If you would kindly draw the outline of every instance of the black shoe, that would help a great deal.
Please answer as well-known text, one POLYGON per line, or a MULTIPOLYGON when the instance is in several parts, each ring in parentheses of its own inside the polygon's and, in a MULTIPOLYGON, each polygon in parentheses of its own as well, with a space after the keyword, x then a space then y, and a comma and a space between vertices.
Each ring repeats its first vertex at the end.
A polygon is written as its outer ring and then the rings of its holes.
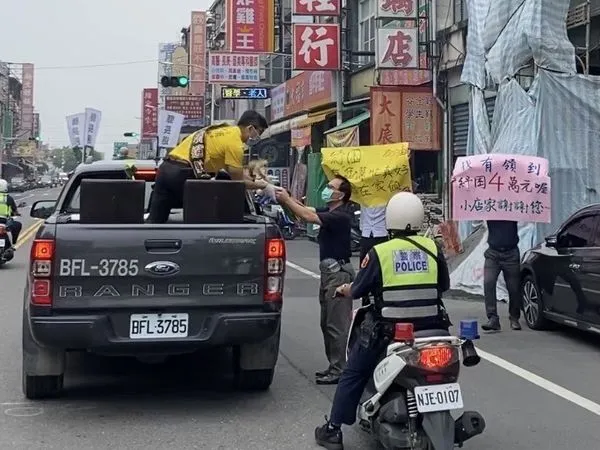
POLYGON ((325 448, 329 450, 343 450, 343 437, 341 429, 336 427, 332 427, 329 422, 315 429, 315 438, 317 445, 325 448))
POLYGON ((501 330, 501 326, 499 320, 495 320, 491 319, 490 320, 481 326, 482 330, 487 331, 499 331, 501 330))
POLYGON ((510 319, 510 328, 513 330, 517 331, 522 329, 518 319, 510 319))
POLYGON ((327 376, 330 372, 330 368, 328 368, 322 371, 319 371, 315 372, 315 377, 319 378, 327 376))
POLYGON ((336 374, 335 374, 330 373, 322 377, 317 377, 316 380, 316 384, 321 385, 333 385, 338 384, 340 376, 336 374))

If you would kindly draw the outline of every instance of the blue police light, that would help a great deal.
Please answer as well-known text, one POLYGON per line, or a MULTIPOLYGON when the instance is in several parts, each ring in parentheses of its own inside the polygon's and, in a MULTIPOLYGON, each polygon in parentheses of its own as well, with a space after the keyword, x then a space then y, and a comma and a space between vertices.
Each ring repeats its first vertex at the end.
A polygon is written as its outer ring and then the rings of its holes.
POLYGON ((470 340, 475 340, 480 338, 478 330, 478 324, 477 320, 461 320, 459 328, 459 335, 461 339, 470 340))

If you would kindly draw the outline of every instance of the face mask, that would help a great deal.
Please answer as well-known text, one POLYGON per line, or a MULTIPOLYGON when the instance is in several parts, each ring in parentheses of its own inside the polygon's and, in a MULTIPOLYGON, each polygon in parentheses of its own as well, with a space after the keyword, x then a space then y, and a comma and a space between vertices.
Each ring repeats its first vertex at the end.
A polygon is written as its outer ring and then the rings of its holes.
POLYGON ((321 195, 321 197, 324 202, 328 203, 332 201, 334 201, 333 196, 334 192, 331 188, 327 187, 326 187, 322 190, 321 195))
MULTIPOLYGON (((246 145, 250 147, 251 147, 256 144, 260 141, 260 136, 256 135, 258 136, 249 136, 246 142, 246 145)), ((255 130, 254 127, 249 127, 251 128, 255 130)))

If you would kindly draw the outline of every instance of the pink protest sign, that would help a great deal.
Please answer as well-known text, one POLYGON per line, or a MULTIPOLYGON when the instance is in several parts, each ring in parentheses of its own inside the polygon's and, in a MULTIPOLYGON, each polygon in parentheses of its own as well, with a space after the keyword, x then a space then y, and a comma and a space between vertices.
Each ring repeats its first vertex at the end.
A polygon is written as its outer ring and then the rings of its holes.
POLYGON ((548 161, 543 158, 531 156, 499 154, 485 154, 458 158, 454 167, 452 181, 453 205, 453 220, 508 220, 549 223, 551 219, 550 179, 548 175, 548 161))

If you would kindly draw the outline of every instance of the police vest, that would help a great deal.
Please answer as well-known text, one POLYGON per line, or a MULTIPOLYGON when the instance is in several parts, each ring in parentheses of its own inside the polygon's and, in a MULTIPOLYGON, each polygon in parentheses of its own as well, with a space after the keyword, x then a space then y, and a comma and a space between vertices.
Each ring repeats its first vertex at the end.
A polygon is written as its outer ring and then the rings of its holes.
POLYGON ((0 194, 0 218, 8 218, 11 214, 11 209, 8 204, 8 195, 6 194, 0 194))
POLYGON ((193 136, 189 151, 189 160, 196 178, 210 178, 207 174, 204 165, 206 155, 204 139, 206 132, 229 125, 225 123, 222 124, 214 125, 198 130, 193 136))
POLYGON ((379 259, 383 284, 381 295, 376 304, 382 318, 400 321, 410 321, 416 319, 433 319, 439 317, 438 270, 437 258, 438 254, 437 246, 433 240, 422 236, 413 235, 405 239, 395 238, 373 247, 379 259), (408 239, 412 240, 430 252, 430 254, 409 241, 408 239))

